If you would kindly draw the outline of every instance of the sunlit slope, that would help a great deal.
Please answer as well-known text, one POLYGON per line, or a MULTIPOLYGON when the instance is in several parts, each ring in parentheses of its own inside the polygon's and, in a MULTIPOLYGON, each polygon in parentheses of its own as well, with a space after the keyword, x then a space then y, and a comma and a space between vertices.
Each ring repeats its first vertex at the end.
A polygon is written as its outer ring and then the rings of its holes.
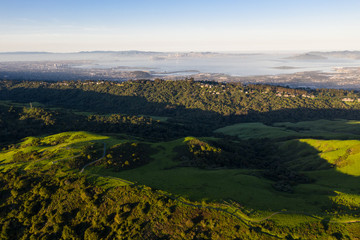
MULTIPOLYGON (((57 134, 41 137, 28 137, 18 144, 13 144, 3 149, 0 153, 0 168, 5 169, 13 168, 13 165, 19 165, 23 164, 25 168, 29 168, 40 165, 43 166, 54 164, 60 164, 65 161, 79 157, 84 157, 84 150, 88 146, 98 143, 106 142, 110 143, 115 140, 107 136, 103 136, 87 132, 65 132, 57 134)), ((85 156, 85 157, 90 159, 96 156, 85 156)))
POLYGON ((360 176, 360 140, 328 140, 306 139, 300 139, 299 141, 307 144, 317 150, 318 152, 317 156, 324 160, 338 171, 342 173, 354 176, 360 176))
POLYGON ((341 173, 353 176, 360 176, 360 140, 333 140, 311 139, 296 139, 283 142, 279 144, 279 153, 282 158, 290 168, 303 171, 309 171, 333 169, 341 173))

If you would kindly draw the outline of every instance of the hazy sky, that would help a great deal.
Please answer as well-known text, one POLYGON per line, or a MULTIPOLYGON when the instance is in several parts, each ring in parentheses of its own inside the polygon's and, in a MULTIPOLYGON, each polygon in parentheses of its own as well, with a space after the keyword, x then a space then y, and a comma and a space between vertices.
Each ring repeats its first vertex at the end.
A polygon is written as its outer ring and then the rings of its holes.
POLYGON ((194 0, 55 0, 0 0, 0 51, 46 51, 63 52, 97 50, 141 50, 164 51, 233 51, 334 50, 360 50, 360 0, 194 0))

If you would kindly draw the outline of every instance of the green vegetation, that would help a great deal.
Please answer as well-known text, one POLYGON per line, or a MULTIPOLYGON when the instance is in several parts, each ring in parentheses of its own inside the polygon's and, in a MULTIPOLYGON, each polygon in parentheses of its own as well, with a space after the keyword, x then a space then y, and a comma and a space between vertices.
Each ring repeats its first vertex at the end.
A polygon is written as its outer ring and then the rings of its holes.
POLYGON ((3 148, 3 150, 0 154, 0 160, 2 165, 7 166, 13 164, 31 164, 35 162, 39 165, 47 165, 60 162, 64 159, 68 160, 67 162, 72 168, 76 165, 80 165, 85 161, 79 159, 86 159, 91 160, 92 158, 96 158, 97 153, 96 148, 99 148, 96 142, 105 141, 109 138, 85 132, 65 132, 59 134, 42 137, 29 137, 19 144, 13 144, 3 148))
POLYGON ((153 81, 105 82, 63 82, 59 83, 0 81, 0 211, 0 239, 354 239, 360 235, 360 199, 358 181, 360 174, 360 112, 360 103, 345 104, 341 98, 358 98, 358 93, 336 90, 304 90, 258 85, 222 84, 207 82, 157 80, 153 81))
POLYGON ((107 168, 111 168, 117 171, 121 171, 119 170, 134 168, 145 164, 150 161, 150 156, 146 153, 150 151, 148 145, 142 143, 132 142, 134 143, 126 142, 125 143, 121 143, 117 145, 112 146, 107 152, 107 153, 103 159, 96 164, 99 165, 104 166, 107 168))
POLYGON ((259 122, 268 123, 288 121, 292 122, 304 120, 333 119, 337 118, 348 119, 360 119, 360 102, 356 101, 349 104, 341 100, 345 98, 356 99, 360 96, 355 92, 331 89, 305 90, 263 85, 255 85, 227 84, 212 82, 178 81, 145 81, 109 82, 75 81, 61 82, 34 82, 0 81, 0 100, 12 100, 29 104, 29 102, 38 102, 50 107, 60 107, 82 112, 95 112, 104 114, 119 113, 137 116, 141 115, 150 116, 166 117, 167 122, 175 122, 185 124, 194 132, 204 134, 209 133, 208 128, 214 129, 241 122, 259 122))
POLYGON ((360 129, 355 126, 360 123, 359 121, 349 120, 318 120, 314 121, 305 121, 293 123, 288 122, 274 123, 271 125, 266 125, 262 123, 240 123, 224 127, 224 128, 217 129, 213 132, 232 136, 236 136, 241 139, 252 139, 250 138, 259 139, 264 138, 279 139, 300 138, 309 137, 331 139, 359 139, 360 129))
MULTIPOLYGON (((40 138, 28 138, 11 149, 4 150, 1 155, 8 164, 1 166, 3 170, 2 181, 9 181, 1 190, 6 199, 0 207, 6 210, 9 203, 15 201, 18 205, 27 207, 4 212, 1 222, 3 238, 19 238, 64 237, 68 235, 74 238, 92 238, 87 235, 95 234, 99 238, 108 238, 119 237, 123 234, 132 238, 136 238, 151 229, 151 236, 162 237, 167 235, 187 238, 210 230, 206 238, 220 237, 230 238, 235 237, 246 238, 252 236, 267 239, 273 237, 299 236, 314 237, 320 239, 327 233, 338 233, 355 236, 346 226, 337 226, 337 221, 353 221, 355 216, 341 214, 342 218, 330 220, 334 223, 322 223, 323 219, 331 215, 321 215, 311 202, 305 202, 305 197, 301 190, 294 196, 274 192, 270 181, 255 175, 252 169, 228 169, 208 170, 196 168, 182 167, 170 168, 177 165, 177 160, 170 160, 177 155, 172 149, 188 143, 206 145, 204 141, 215 140, 189 138, 163 143, 153 143, 151 147, 159 149, 151 155, 153 159, 150 163, 132 169, 119 171, 113 166, 114 172, 107 170, 101 162, 85 171, 86 175, 69 175, 69 168, 66 162, 73 156, 86 151, 84 146, 91 146, 95 142, 107 142, 115 155, 120 146, 135 147, 139 144, 127 145, 124 140, 82 132, 68 132, 40 138), (14 166, 11 156, 21 149, 26 153, 35 148, 40 152, 58 152, 57 162, 45 159, 34 165, 35 160, 21 163, 23 167, 14 166), (214 202, 192 202, 160 191, 156 192, 145 187, 123 187, 130 184, 120 178, 131 180, 142 180, 152 187, 163 189, 199 200, 217 200, 232 199, 241 204, 232 203, 220 204, 214 202), (281 210, 280 214, 272 215, 272 211, 258 211, 266 207, 272 206, 274 210, 281 210), (219 232, 221 226, 234 226, 235 231, 219 232), (313 230, 314 226, 329 228, 326 233, 313 230), (164 221, 164 227, 154 229, 153 223, 164 221), (186 225, 175 225, 181 228, 174 228, 174 223, 187 221, 186 225), (19 232, 8 226, 17 226, 25 230, 19 232), (301 215, 311 210, 313 217, 301 215), (131 221, 132 225, 126 225, 126 221, 131 221), (268 199, 273 199, 270 205, 268 199), (130 206, 125 209, 120 206, 130 206), (168 212, 165 215, 158 212, 168 212), (199 220, 193 220, 200 215, 199 220), (30 215, 33 220, 28 221, 30 215), (302 226, 300 231, 297 226, 302 226), (146 224, 149 228, 143 228, 146 224), (252 231, 252 227, 258 230, 252 231)), ((336 192, 336 196, 332 197, 332 202, 347 211, 357 211, 359 203, 357 196, 336 192)))

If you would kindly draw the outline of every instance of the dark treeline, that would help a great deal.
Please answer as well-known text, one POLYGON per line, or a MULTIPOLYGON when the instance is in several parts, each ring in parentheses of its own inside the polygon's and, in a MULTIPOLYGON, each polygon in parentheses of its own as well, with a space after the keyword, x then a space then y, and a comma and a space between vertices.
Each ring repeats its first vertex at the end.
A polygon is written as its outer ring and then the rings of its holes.
POLYGON ((150 117, 121 114, 114 114, 107 116, 99 115, 95 114, 87 116, 74 113, 63 109, 51 110, 38 107, 15 107, 11 105, 0 105, 0 143, 11 143, 27 136, 35 136, 43 134, 52 134, 67 131, 77 131, 81 130, 102 133, 123 133, 141 137, 151 140, 159 140, 180 137, 186 134, 194 133, 193 129, 189 129, 185 126, 154 120, 150 117))
POLYGON ((0 81, 0 100, 11 100, 23 102, 39 102, 47 105, 100 113, 119 113, 133 115, 143 114, 145 115, 166 116, 184 124, 191 122, 199 127, 206 125, 216 126, 245 121, 260 121, 269 123, 279 121, 293 121, 326 118, 360 119, 358 94, 351 91, 328 89, 311 90, 297 89, 264 85, 257 85, 225 84, 213 82, 177 81, 165 81, 161 80, 149 81, 108 82, 77 81, 65 82, 38 82, 0 81))

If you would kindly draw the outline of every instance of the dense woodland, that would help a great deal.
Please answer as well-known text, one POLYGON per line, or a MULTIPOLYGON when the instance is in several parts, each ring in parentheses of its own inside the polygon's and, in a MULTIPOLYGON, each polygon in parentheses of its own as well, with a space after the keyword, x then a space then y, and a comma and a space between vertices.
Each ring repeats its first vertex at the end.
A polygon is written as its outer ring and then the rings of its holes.
POLYGON ((7 105, 0 105, 0 127, 2 141, 21 138, 26 136, 74 130, 86 130, 95 132, 124 133, 151 138, 156 140, 174 138, 182 136, 205 136, 212 135, 212 130, 231 124, 241 122, 263 122, 270 125, 274 122, 290 121, 295 122, 303 120, 326 119, 360 119, 360 95, 352 91, 329 89, 312 90, 308 89, 295 89, 265 85, 254 85, 228 84, 212 82, 197 82, 190 80, 182 81, 144 80, 140 81, 114 82, 104 81, 97 82, 87 81, 51 82, 29 81, 0 81, 0 100, 10 100, 26 104, 26 108, 7 105), (167 122, 155 120, 148 116, 158 116, 167 117, 167 122), (43 107, 30 107, 33 102, 41 103, 43 107), (85 111, 93 114, 89 115, 78 114, 77 111, 85 111))
MULTIPOLYGON (((307 239, 322 239, 327 236, 334 236, 330 239, 342 239, 342 231, 346 226, 326 223, 311 223, 302 225, 301 228, 279 228, 271 222, 248 224, 212 209, 191 207, 179 204, 176 200, 139 186, 127 186, 105 190, 100 187, 94 187, 92 183, 83 176, 54 177, 56 168, 46 172, 32 171, 12 171, 5 173, 0 173, 0 189, 1 195, 0 210, 0 239, 85 239, 89 240, 98 239, 279 239, 269 232, 286 236, 286 239, 292 239, 291 234, 303 236, 307 239)), ((360 235, 359 228, 350 226, 346 230, 351 238, 360 235)))
POLYGON ((133 115, 149 115, 170 117, 185 124, 190 122, 200 128, 205 125, 217 126, 235 122, 250 121, 260 121, 268 123, 283 121, 294 121, 324 118, 329 119, 337 118, 352 119, 360 119, 360 102, 358 102, 358 94, 350 91, 331 89, 320 89, 316 90, 304 89, 295 89, 265 85, 244 85, 234 83, 228 84, 213 82, 196 82, 191 80, 183 81, 144 80, 144 81, 111 82, 107 81, 94 82, 90 81, 50 82, 32 81, 28 82, 14 81, 0 81, 0 100, 12 100, 20 102, 39 102, 50 106, 99 113, 117 113, 133 115))
POLYGON ((123 114, 112 114, 108 116, 94 114, 87 116, 62 109, 53 110, 40 107, 15 107, 11 105, 0 105, 0 143, 10 143, 25 137, 68 131, 76 131, 81 130, 102 133, 126 133, 137 136, 142 136, 154 140, 165 139, 177 137, 187 134, 194 133, 193 128, 177 124, 173 124, 165 122, 161 122, 148 117, 123 114))

